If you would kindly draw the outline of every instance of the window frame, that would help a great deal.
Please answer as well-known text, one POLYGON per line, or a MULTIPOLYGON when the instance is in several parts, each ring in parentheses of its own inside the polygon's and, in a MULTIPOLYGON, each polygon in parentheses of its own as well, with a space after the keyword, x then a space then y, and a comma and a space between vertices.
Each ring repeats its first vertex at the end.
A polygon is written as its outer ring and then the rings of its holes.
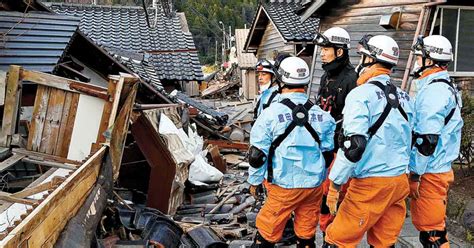
POLYGON ((459 34, 460 20, 461 10, 469 10, 474 12, 474 6, 470 6, 444 5, 440 5, 442 6, 437 6, 435 11, 433 21, 430 30, 430 36, 434 32, 435 24, 439 16, 439 24, 440 34, 443 34, 442 30, 443 24, 443 17, 444 9, 452 9, 457 10, 456 36, 455 44, 453 44, 454 56, 454 61, 453 59, 454 66, 453 70, 448 72, 451 76, 456 77, 474 77, 474 71, 465 71, 461 72, 457 71, 457 62, 458 48, 459 34))

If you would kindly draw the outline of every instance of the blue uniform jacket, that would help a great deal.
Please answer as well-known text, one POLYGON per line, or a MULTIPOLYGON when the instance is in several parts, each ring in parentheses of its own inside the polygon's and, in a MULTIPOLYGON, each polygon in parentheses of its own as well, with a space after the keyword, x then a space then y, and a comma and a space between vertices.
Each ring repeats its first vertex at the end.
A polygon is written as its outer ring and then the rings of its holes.
POLYGON ((368 140, 366 147, 361 159, 357 162, 353 163, 347 159, 343 151, 339 149, 333 166, 330 173, 329 178, 336 184, 341 185, 347 182, 350 177, 356 178, 379 177, 388 177, 397 176, 406 173, 409 161, 411 146, 411 140, 413 113, 413 108, 409 95, 398 88, 398 96, 402 107, 408 115, 408 120, 407 122, 398 109, 392 109, 385 121, 375 134, 369 139, 368 129, 376 122, 381 115, 387 103, 384 92, 369 81, 378 81, 385 85, 390 79, 388 75, 379 75, 368 80, 368 82, 353 89, 347 96, 343 113, 343 128, 345 136, 360 135, 365 136, 368 140))
POLYGON ((416 82, 418 90, 415 101, 415 113, 414 132, 421 134, 435 134, 440 136, 434 154, 428 157, 423 155, 418 152, 416 147, 413 147, 410 163, 410 171, 419 175, 427 173, 442 173, 450 171, 452 162, 459 156, 460 145, 461 141, 461 131, 463 124, 460 111, 462 104, 459 92, 443 82, 438 82, 430 84, 433 79, 445 79, 450 80, 447 71, 441 71, 430 75, 416 82), (454 107, 456 107, 456 111, 447 125, 445 125, 445 118, 454 107), (458 98, 458 106, 456 106, 455 94, 458 98))
MULTIPOLYGON (((321 147, 315 141, 305 127, 297 126, 288 136, 275 151, 273 162, 273 183, 284 188, 310 188, 319 186, 325 178, 326 173, 325 164, 322 152, 332 150, 334 146, 333 140, 335 127, 335 122, 329 113, 325 112, 315 105, 308 111, 310 124, 318 134, 321 141, 321 147)), ((251 131, 250 140, 250 144, 258 148, 268 155, 271 144, 279 135, 283 134, 286 129, 292 121, 292 111, 286 106, 278 102, 273 104, 262 112, 256 121, 251 131)), ((257 169, 250 167, 248 182, 253 185, 259 185, 267 176, 267 164, 257 169)), ((305 93, 286 93, 280 95, 279 101, 287 97, 296 104, 305 104, 308 98, 305 93)))

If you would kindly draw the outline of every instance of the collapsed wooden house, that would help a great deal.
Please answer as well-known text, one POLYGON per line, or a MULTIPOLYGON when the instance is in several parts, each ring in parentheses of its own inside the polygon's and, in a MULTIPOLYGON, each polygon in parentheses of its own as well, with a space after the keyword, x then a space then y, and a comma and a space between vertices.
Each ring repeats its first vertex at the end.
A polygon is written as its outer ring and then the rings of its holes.
MULTIPOLYGON (((0 136, 1 154, 4 160, 0 164, 3 182, 8 182, 8 177, 19 178, 23 168, 32 168, 35 176, 30 178, 30 182, 22 189, 15 188, 15 192, 0 191, 0 247, 51 247, 57 240, 61 232, 68 222, 77 212, 96 185, 100 174, 110 186, 118 174, 126 135, 138 85, 138 79, 130 75, 111 76, 107 88, 97 86, 44 73, 24 69, 18 66, 11 66, 6 78, 6 95, 0 136), (37 84, 37 91, 31 115, 25 114, 27 108, 22 105, 21 93, 23 84, 37 84), (102 175, 104 170, 110 171, 109 175, 102 175)), ((100 211, 90 208, 90 215, 100 214, 100 211)))

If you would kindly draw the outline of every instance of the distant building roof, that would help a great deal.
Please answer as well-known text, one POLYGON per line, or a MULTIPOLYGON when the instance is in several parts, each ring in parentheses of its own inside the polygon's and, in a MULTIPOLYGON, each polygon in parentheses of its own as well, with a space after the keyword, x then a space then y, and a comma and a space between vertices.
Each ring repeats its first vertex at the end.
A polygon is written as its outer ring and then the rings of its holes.
POLYGON ((67 48, 70 41, 78 27, 80 19, 71 16, 55 15, 48 13, 24 13, 9 11, 0 11, 0 31, 2 34, 0 42, 0 70, 7 71, 10 65, 20 65, 27 69, 51 73, 54 71, 56 66, 60 61, 67 48))
POLYGON ((249 29, 236 29, 235 31, 236 43, 237 56, 238 60, 238 64, 240 68, 248 68, 255 67, 257 60, 256 56, 252 53, 246 53, 243 51, 245 43, 246 40, 249 33, 249 29))
POLYGON ((276 1, 274 2, 265 2, 262 4, 265 11, 266 11, 278 30, 286 41, 312 41, 318 29, 319 19, 315 18, 308 18, 306 21, 302 22, 300 16, 296 13, 303 5, 298 1, 276 1))
MULTIPOLYGON (((156 26, 151 28, 147 27, 145 12, 142 7, 126 6, 108 6, 53 3, 46 4, 56 13, 71 16, 81 17, 80 30, 98 44, 113 54, 118 50, 137 53, 148 53, 149 57, 148 61, 143 63, 153 67, 160 79, 189 81, 194 80, 201 80, 203 76, 192 35, 187 29, 186 20, 183 13, 178 13, 171 18, 166 17, 163 11, 158 11, 157 16, 156 26)), ((149 13, 150 24, 154 25, 155 10, 150 8, 149 13)), ((140 75, 139 71, 135 72, 140 75)))
POLYGON ((314 38, 316 32, 319 28, 319 18, 311 17, 302 22, 298 13, 304 5, 299 1, 291 0, 282 1, 270 0, 265 0, 260 2, 258 9, 252 23, 250 34, 246 40, 244 50, 256 50, 262 39, 267 26, 269 22, 273 23, 276 29, 286 43, 293 42, 299 43, 304 42, 311 42, 314 38))

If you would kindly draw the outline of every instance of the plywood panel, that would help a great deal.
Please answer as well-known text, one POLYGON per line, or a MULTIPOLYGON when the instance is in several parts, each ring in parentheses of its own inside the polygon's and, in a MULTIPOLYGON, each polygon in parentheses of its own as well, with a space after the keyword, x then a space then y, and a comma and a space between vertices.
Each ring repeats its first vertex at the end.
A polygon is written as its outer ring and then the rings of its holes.
POLYGON ((104 100, 86 95, 80 95, 75 119, 73 127, 70 145, 70 148, 68 153, 67 158, 73 160, 82 160, 90 154, 91 150, 91 145, 96 142, 102 116, 103 110, 105 104, 104 100))

